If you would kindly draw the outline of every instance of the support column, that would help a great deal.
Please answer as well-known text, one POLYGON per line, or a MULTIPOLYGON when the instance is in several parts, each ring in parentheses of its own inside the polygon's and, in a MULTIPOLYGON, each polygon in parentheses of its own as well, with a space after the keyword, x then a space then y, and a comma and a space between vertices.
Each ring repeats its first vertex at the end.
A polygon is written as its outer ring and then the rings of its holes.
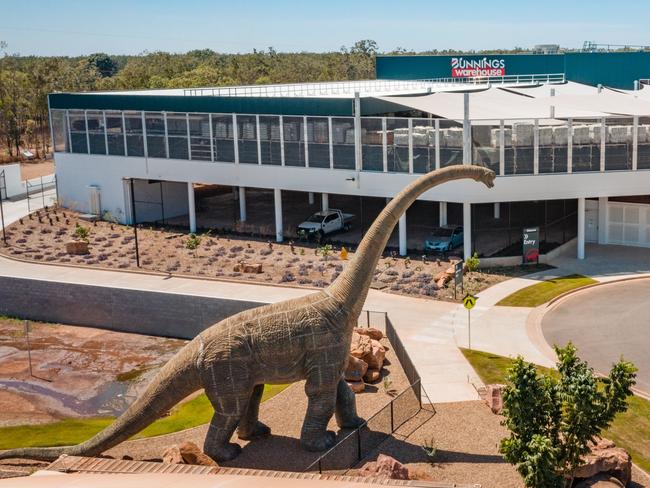
POLYGON ((187 182, 188 194, 188 201, 189 223, 189 228, 191 233, 196 233, 197 228, 196 221, 195 201, 195 197, 194 190, 192 182, 187 182))
POLYGON ((471 231, 472 227, 471 216, 471 204, 464 202, 463 205, 463 229, 464 241, 463 245, 464 259, 471 257, 472 253, 472 248, 471 231))
POLYGON ((406 213, 405 211, 399 219, 398 231, 399 235, 399 252, 401 256, 407 256, 407 241, 406 218, 406 213))
POLYGON ((599 197, 598 204, 598 244, 608 244, 608 224, 609 218, 608 209, 609 211, 608 202, 608 197, 599 197))
POLYGON ((328 211, 329 209, 329 196, 327 193, 323 193, 321 194, 322 204, 322 211, 328 211))
POLYGON ((443 201, 439 202, 439 226, 446 226, 448 222, 447 202, 441 202, 443 201))
POLYGON ((500 219, 500 204, 499 202, 495 202, 494 205, 494 219, 500 219))
POLYGON ((274 191, 275 216, 276 238, 277 243, 283 242, 283 227, 282 204, 282 198, 281 189, 275 188, 274 191))
POLYGON ((240 186, 239 189, 238 193, 239 199, 239 203, 240 221, 242 222, 246 222, 247 218, 246 207, 246 188, 240 186))
POLYGON ((308 194, 308 198, 309 204, 310 206, 314 205, 314 194, 313 192, 309 192, 308 194))
POLYGON ((585 198, 581 196, 578 200, 578 216, 577 243, 577 259, 581 260, 585 258, 585 198))

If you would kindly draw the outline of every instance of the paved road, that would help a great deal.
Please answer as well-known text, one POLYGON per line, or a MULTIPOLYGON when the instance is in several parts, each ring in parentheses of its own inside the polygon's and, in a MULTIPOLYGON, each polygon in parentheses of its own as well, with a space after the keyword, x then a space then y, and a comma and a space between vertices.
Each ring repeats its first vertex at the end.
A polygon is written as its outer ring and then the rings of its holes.
POLYGON ((543 318, 542 326, 544 335, 549 344, 565 344, 570 340, 575 344, 581 357, 587 360, 598 372, 605 373, 609 371, 611 364, 619 359, 621 355, 627 360, 632 361, 639 369, 637 380, 637 388, 650 393, 650 313, 650 279, 637 280, 603 285, 574 295, 562 301, 543 318))

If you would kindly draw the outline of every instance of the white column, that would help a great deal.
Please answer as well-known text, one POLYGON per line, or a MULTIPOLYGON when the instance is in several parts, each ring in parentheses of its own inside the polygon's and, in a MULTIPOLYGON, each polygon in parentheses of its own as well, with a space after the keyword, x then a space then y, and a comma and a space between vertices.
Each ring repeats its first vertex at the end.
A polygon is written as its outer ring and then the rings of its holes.
POLYGON ((598 244, 608 244, 608 223, 609 219, 608 212, 608 197, 599 197, 598 205, 598 244))
POLYGON ((448 222, 447 202, 441 202, 443 201, 439 202, 439 225, 442 226, 446 226, 448 222))
POLYGON ((578 200, 578 216, 577 243, 577 259, 581 260, 585 258, 585 198, 581 196, 578 200))
POLYGON ((189 222, 190 233, 195 233, 197 229, 196 220, 195 201, 195 197, 194 190, 192 182, 187 182, 188 194, 188 200, 189 222))
POLYGON ((238 193, 239 197, 239 201, 240 221, 242 222, 246 222, 247 218, 246 207, 246 188, 240 186, 239 189, 238 193))
POLYGON ((407 241, 406 218, 406 213, 405 211, 399 219, 399 224, 398 228, 399 236, 399 252, 401 256, 407 255, 407 241))
POLYGON ((471 134, 471 130, 469 104, 469 93, 465 92, 463 100, 464 115, 463 122, 463 164, 472 164, 472 153, 471 134))
POLYGON ((495 202, 494 205, 494 219, 500 219, 500 204, 499 202, 495 202))
POLYGON ((322 211, 328 211, 329 209, 329 196, 327 193, 323 193, 321 194, 322 206, 322 211))
POLYGON ((282 204, 282 200, 281 189, 275 188, 274 191, 275 215, 276 238, 276 242, 283 242, 283 227, 282 204))
POLYGON ((313 192, 309 192, 308 195, 309 203, 310 207, 312 205, 314 205, 314 194, 313 192))
POLYGON ((471 204, 464 202, 463 205, 463 227, 464 243, 463 247, 464 253, 464 259, 470 258, 472 254, 471 235, 471 204))

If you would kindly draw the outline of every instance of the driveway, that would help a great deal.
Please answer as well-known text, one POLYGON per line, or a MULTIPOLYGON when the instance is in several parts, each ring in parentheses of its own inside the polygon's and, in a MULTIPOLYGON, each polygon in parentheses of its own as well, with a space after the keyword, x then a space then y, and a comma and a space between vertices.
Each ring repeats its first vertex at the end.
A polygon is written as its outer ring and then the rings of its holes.
POLYGON ((588 361, 595 370, 601 373, 607 373, 613 363, 622 356, 636 365, 639 370, 637 374, 637 387, 645 392, 650 393, 650 317, 650 278, 602 285, 573 295, 563 300, 546 314, 542 323, 543 333, 548 343, 564 345, 569 341, 573 342, 582 358, 588 361))

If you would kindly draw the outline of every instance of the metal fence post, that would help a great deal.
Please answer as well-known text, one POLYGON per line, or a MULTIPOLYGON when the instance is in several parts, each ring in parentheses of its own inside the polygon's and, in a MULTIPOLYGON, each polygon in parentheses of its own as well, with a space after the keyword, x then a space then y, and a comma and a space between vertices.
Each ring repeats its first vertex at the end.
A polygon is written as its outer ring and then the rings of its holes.
POLYGON ((45 208, 45 204, 44 187, 43 178, 41 175, 40 179, 41 185, 41 191, 43 208, 45 208))
POLYGON ((3 187, 4 189, 6 185, 5 180, 5 175, 3 170, 0 174, 3 183, 0 187, 0 219, 2 227, 3 241, 5 246, 7 246, 7 242, 5 226, 4 219, 3 202, 2 193, 3 187))
POLYGON ((134 236, 135 241, 136 263, 137 267, 140 268, 139 250, 137 228, 137 223, 135 206, 134 191, 134 179, 132 178, 130 179, 131 199, 131 210, 133 222, 134 236))
POLYGON ((391 433, 393 433, 395 431, 394 426, 394 400, 391 400, 390 404, 390 408, 391 426, 391 433))
POLYGON ((360 428, 357 428, 357 443, 358 457, 358 461, 361 461, 362 459, 361 437, 361 432, 360 428))

